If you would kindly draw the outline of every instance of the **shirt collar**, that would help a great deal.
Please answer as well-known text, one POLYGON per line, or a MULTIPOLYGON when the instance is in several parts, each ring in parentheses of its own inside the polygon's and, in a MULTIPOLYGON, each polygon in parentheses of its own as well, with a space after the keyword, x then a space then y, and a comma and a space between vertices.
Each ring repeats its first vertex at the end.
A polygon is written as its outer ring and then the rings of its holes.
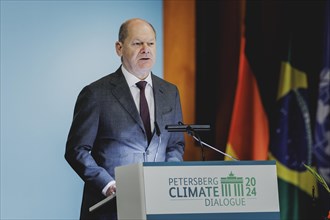
MULTIPOLYGON (((136 86, 136 83, 140 81, 141 81, 141 80, 126 70, 124 66, 122 65, 121 69, 126 80, 129 86, 129 87, 136 86)), ((152 84, 151 73, 149 73, 146 79, 143 80, 147 82, 147 84, 149 84, 152 88, 152 84)))

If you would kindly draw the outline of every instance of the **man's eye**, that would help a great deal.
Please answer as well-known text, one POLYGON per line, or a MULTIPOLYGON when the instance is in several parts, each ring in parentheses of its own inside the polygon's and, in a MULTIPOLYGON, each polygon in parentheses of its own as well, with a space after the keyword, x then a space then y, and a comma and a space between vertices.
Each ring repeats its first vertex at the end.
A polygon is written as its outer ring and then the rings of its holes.
POLYGON ((154 44, 154 42, 149 42, 148 44, 149 46, 153 46, 154 44))
POLYGON ((135 42, 134 44, 133 42, 133 46, 139 46, 143 43, 139 42, 135 42))

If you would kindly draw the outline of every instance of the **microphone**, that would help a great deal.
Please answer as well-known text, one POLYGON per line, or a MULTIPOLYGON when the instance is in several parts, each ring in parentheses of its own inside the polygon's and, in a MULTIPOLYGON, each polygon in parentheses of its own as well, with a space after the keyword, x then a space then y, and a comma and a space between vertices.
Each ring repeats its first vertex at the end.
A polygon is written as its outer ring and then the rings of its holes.
POLYGON ((167 130, 170 132, 186 132, 190 130, 199 131, 209 131, 210 129, 210 125, 186 125, 181 122, 179 122, 179 125, 166 125, 165 128, 167 130))
POLYGON ((180 125, 166 125, 165 128, 167 130, 170 132, 186 132, 194 138, 195 140, 199 142, 201 146, 203 145, 208 147, 217 152, 232 159, 233 160, 237 161, 239 160, 230 155, 216 148, 215 148, 204 142, 199 137, 196 137, 196 131, 205 131, 210 130, 210 126, 208 125, 185 125, 180 121, 177 123, 180 125))

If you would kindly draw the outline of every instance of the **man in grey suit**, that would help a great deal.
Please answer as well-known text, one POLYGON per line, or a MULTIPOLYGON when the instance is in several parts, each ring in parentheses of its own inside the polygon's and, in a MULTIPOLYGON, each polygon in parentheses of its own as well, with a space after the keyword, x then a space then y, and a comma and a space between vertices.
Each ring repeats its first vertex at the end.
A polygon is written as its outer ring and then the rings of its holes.
POLYGON ((176 86, 152 74, 151 70, 155 62, 156 50, 156 32, 152 25, 144 20, 135 18, 126 21, 121 26, 119 32, 119 38, 115 45, 116 51, 122 62, 121 66, 114 72, 84 87, 78 96, 74 111, 73 119, 66 145, 65 158, 73 169, 85 181, 81 210, 80 219, 91 219, 95 220, 108 219, 117 219, 116 208, 116 201, 113 200, 100 208, 92 212, 88 211, 89 207, 116 192, 115 167, 141 162, 168 161, 183 161, 184 139, 183 133, 171 133, 165 130, 165 124, 176 124, 182 120, 182 113, 179 92, 176 86), (140 115, 140 90, 136 84, 140 81, 146 81, 145 97, 147 101, 148 122, 145 126, 140 115))

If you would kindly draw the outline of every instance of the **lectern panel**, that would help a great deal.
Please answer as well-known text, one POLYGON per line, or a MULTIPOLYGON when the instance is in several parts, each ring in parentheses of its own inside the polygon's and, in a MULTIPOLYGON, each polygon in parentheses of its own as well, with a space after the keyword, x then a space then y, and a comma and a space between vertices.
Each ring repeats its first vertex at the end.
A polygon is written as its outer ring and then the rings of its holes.
MULTIPOLYGON (((145 202, 143 211, 138 213, 145 213, 144 219, 202 219, 215 219, 215 217, 221 217, 227 219, 280 219, 277 180, 275 161, 213 161, 209 162, 163 162, 143 163, 134 165, 140 167, 140 178, 144 180, 137 181, 143 184, 143 193, 138 195, 142 197, 138 200, 145 202)), ((120 189, 117 194, 117 200, 122 201, 119 205, 125 204, 124 200, 129 198, 120 198, 120 189)), ((117 169, 129 173, 128 171, 121 170, 126 168, 117 169)), ((118 182, 118 189, 121 187, 118 182)))

